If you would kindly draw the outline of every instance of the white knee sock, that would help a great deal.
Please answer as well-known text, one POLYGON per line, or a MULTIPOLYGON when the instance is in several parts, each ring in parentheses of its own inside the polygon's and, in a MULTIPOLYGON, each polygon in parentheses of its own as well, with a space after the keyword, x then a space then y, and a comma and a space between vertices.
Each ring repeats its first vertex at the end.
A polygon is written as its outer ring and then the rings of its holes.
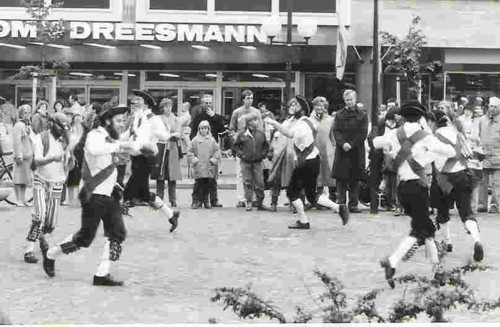
POLYGON ((109 258, 110 254, 110 243, 107 239, 104 245, 101 261, 98 267, 95 275, 101 277, 103 277, 109 274, 110 266, 110 262, 109 258))
POLYGON ((447 244, 451 244, 451 239, 450 224, 449 222, 442 224, 441 225, 440 223, 442 232, 444 235, 445 241, 447 244))
POLYGON ((171 218, 173 215, 173 210, 157 196, 153 205, 154 208, 156 208, 166 214, 167 218, 171 218))
POLYGON ((25 253, 32 252, 34 252, 35 246, 35 242, 29 241, 27 241, 26 250, 25 248, 25 253))
POLYGON ((435 242, 434 238, 426 238, 425 240, 425 244, 426 254, 428 257, 431 263, 435 265, 436 264, 439 262, 438 257, 438 251, 435 242))
POLYGON ((396 268, 398 264, 406 254, 418 240, 415 237, 411 236, 406 236, 401 242, 396 250, 389 258, 389 262, 392 268, 396 268))
POLYGON ((339 205, 336 203, 330 200, 328 196, 324 194, 323 194, 321 195, 320 195, 317 201, 317 205, 318 204, 331 209, 338 213, 339 210, 339 205))
POLYGON ((474 242, 480 242, 480 235, 477 222, 472 220, 466 220, 465 225, 470 233, 471 236, 474 242))
POLYGON ((49 249, 47 252, 47 257, 50 259, 54 260, 63 253, 60 245, 71 241, 73 237, 72 233, 71 235, 68 236, 61 242, 59 244, 49 248, 49 249))
POLYGON ((309 222, 304 210, 304 205, 301 199, 300 198, 296 200, 292 202, 292 203, 297 211, 297 213, 299 216, 299 221, 304 224, 309 222))

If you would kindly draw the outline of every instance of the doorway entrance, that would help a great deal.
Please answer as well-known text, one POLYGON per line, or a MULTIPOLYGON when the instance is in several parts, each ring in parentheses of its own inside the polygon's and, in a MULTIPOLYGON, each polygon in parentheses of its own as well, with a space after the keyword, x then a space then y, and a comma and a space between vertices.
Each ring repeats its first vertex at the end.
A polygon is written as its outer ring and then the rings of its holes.
POLYGON ((283 94, 283 89, 274 87, 269 88, 267 87, 225 87, 222 91, 223 99, 222 104, 223 106, 222 111, 224 116, 231 116, 232 112, 243 104, 241 93, 245 90, 248 89, 252 91, 254 95, 253 107, 258 108, 259 103, 265 104, 267 109, 271 111, 275 115, 280 113, 283 94))

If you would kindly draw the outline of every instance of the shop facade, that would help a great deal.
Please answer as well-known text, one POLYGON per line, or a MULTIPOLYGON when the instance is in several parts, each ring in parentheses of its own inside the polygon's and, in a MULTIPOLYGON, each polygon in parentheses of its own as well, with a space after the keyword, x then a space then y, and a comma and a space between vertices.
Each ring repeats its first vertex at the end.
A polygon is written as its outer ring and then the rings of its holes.
MULTIPOLYGON (((63 7, 55 9, 50 18, 64 18, 72 29, 63 39, 47 48, 46 55, 48 60, 69 62, 70 69, 60 74, 56 80, 38 81, 38 98, 67 99, 70 94, 77 94, 82 103, 105 102, 116 94, 123 103, 130 98, 132 88, 148 89, 155 98, 171 97, 178 106, 187 101, 194 105, 206 93, 213 95, 217 112, 228 116, 241 102, 241 90, 249 88, 255 92, 255 104, 264 101, 273 112, 279 112, 284 99, 285 77, 285 61, 292 56, 292 91, 311 98, 318 95, 326 96, 331 102, 331 111, 342 107, 342 92, 347 88, 355 88, 366 107, 371 109, 372 0, 294 0, 293 28, 294 40, 302 41, 297 27, 302 20, 314 19, 319 27, 307 45, 293 46, 271 45, 261 26, 262 22, 271 15, 278 17, 283 26, 278 40, 284 40, 286 33, 286 0, 263 0, 245 1, 221 0, 65 0, 63 7), (349 30, 350 38, 345 77, 340 83, 335 76, 335 49, 339 17, 349 30)), ((463 94, 469 97, 499 95, 500 47, 499 27, 492 9, 500 7, 492 1, 452 1, 445 5, 434 0, 382 1, 380 13, 381 30, 403 34, 415 13, 422 17, 422 26, 429 40, 423 59, 444 61, 444 71, 436 75, 425 75, 422 81, 422 101, 428 105, 463 94), (459 13, 453 16, 445 12, 459 13)), ((40 46, 34 43, 34 31, 22 21, 28 18, 17 0, 5 0, 0 3, 0 47, 2 51, 0 74, 0 95, 9 98, 15 105, 32 100, 33 80, 11 80, 20 65, 40 63, 40 46)), ((404 99, 405 86, 395 75, 382 74, 381 98, 385 101, 389 97, 404 99)))

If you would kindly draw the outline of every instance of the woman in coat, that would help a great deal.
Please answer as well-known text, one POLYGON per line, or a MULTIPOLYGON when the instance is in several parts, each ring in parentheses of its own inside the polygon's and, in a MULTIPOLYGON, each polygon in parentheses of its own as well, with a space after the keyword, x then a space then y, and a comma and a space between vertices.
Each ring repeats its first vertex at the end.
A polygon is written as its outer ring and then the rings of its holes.
POLYGON ((21 105, 18 110, 18 122, 14 125, 13 132, 13 152, 14 156, 13 175, 17 206, 28 206, 25 196, 27 185, 31 184, 32 176, 31 166, 33 161, 33 150, 31 138, 33 132, 31 128, 30 117, 31 119, 31 107, 28 105, 21 105))
POLYGON ((176 207, 176 181, 182 179, 180 164, 181 149, 180 130, 177 117, 172 111, 173 103, 170 98, 165 98, 159 103, 157 115, 152 119, 156 120, 155 124, 168 132, 168 138, 162 139, 157 143, 158 150, 151 173, 151 179, 156 180, 157 190, 157 195, 162 199, 164 198, 165 188, 165 181, 168 180, 168 194, 171 207, 176 207))
POLYGON ((346 90, 343 95, 346 106, 336 114, 333 132, 336 144, 334 162, 332 170, 332 177, 336 179, 337 185, 337 201, 342 204, 346 204, 346 193, 349 188, 349 203, 348 205, 350 212, 357 213, 361 212, 358 206, 359 182, 366 167, 366 156, 364 143, 366 139, 368 130, 368 118, 366 112, 356 106, 356 92, 352 90, 346 90))
POLYGON ((48 110, 49 106, 48 102, 42 100, 38 102, 33 118, 32 123, 32 129, 35 134, 38 134, 44 131, 48 130, 49 125, 48 120, 49 113, 48 110))
POLYGON ((335 200, 335 180, 331 178, 331 174, 334 158, 334 144, 333 129, 334 118, 328 115, 328 108, 329 104, 325 97, 317 97, 312 100, 313 107, 313 111, 310 116, 310 118, 317 127, 316 145, 320 153, 320 170, 317 182, 318 194, 323 194, 327 187, 330 200, 335 200))

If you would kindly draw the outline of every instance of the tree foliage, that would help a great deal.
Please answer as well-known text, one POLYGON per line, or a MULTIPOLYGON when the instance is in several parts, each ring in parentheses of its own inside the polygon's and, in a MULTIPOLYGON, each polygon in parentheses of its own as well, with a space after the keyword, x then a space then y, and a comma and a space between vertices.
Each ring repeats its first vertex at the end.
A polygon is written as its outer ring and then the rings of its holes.
POLYGON ((35 41, 40 43, 41 53, 41 65, 36 65, 22 66, 16 75, 12 76, 12 79, 28 79, 34 76, 42 80, 66 70, 70 67, 64 60, 52 60, 47 69, 46 60, 46 48, 47 44, 53 43, 59 39, 63 38, 66 33, 71 30, 65 20, 61 19, 57 20, 50 20, 49 17, 53 9, 62 6, 65 2, 58 0, 52 0, 50 5, 43 0, 20 0, 21 5, 25 7, 27 14, 32 18, 24 23, 34 26, 36 30, 36 37, 35 41))
POLYGON ((423 72, 427 72, 433 74, 439 73, 442 69, 442 63, 439 61, 434 61, 422 64, 421 61, 422 53, 422 49, 427 43, 427 39, 420 27, 420 16, 415 16, 413 19, 407 35, 402 38, 388 32, 383 31, 380 33, 382 46, 390 47, 383 61, 386 66, 383 72, 390 73, 397 73, 407 82, 408 87, 415 87, 417 86, 423 72))

